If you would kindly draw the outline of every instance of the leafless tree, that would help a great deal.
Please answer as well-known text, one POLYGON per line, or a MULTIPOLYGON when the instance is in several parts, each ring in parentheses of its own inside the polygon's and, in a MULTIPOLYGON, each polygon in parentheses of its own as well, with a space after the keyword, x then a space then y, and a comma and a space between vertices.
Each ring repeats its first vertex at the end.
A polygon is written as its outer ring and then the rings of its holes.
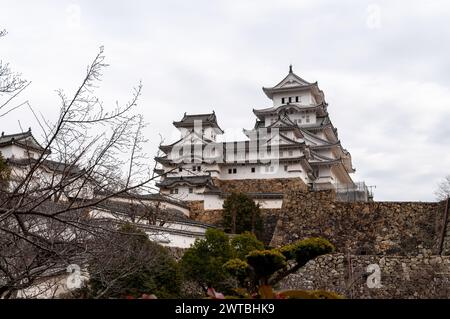
MULTIPOLYGON (((147 164, 148 159, 143 149, 145 139, 142 133, 145 124, 141 115, 134 111, 142 89, 141 83, 135 87, 130 100, 122 106, 118 102, 111 110, 94 94, 105 67, 103 47, 91 63, 87 68, 86 74, 76 91, 70 95, 61 90, 57 91, 61 102, 57 119, 53 121, 29 107, 40 127, 42 134, 41 150, 36 153, 34 143, 26 144, 28 155, 25 159, 7 162, 12 170, 8 187, 0 192, 0 298, 13 298, 20 292, 32 287, 56 271, 64 272, 68 264, 82 264, 92 249, 93 238, 115 231, 115 227, 92 219, 90 213, 103 203, 119 195, 150 191, 152 181, 159 176, 154 174, 147 164)), ((5 93, 19 94, 27 82, 14 81, 6 72, 1 83, 5 93)))
MULTIPOLYGON (((13 110, 18 108, 27 103, 27 101, 15 104, 13 104, 14 100, 30 83, 22 78, 20 74, 12 71, 8 64, 0 60, 0 117, 4 116, 13 110)), ((0 30, 0 39, 7 34, 6 30, 0 30)))
POLYGON ((435 192, 435 195, 438 200, 444 200, 450 197, 450 175, 447 175, 437 186, 437 188, 435 192))
MULTIPOLYGON (((90 284, 85 286, 89 292, 91 298, 120 297, 124 297, 124 293, 139 290, 138 286, 142 289, 152 289, 152 287, 146 287, 150 282, 140 282, 140 278, 144 273, 144 277, 164 277, 163 273, 166 273, 166 279, 160 283, 168 288, 173 289, 172 285, 176 286, 179 275, 174 258, 168 254, 168 250, 148 240, 145 233, 130 225, 122 225, 120 229, 112 234, 106 233, 100 240, 96 239, 91 250, 89 261, 89 268, 90 284), (173 276, 176 278, 169 278, 173 276)), ((147 291, 153 294, 154 291, 147 291)), ((158 289, 161 287, 153 287, 158 289)))

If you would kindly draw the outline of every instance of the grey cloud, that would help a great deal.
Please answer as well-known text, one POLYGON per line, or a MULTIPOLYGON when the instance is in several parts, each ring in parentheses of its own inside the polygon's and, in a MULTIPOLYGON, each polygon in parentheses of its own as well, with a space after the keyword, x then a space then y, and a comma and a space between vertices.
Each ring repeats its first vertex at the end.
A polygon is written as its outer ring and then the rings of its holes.
MULTIPOLYGON (((215 109, 222 127, 239 129, 252 127, 255 119, 251 109, 269 106, 270 102, 261 91, 261 87, 275 85, 286 73, 291 62, 296 73, 310 81, 318 81, 330 104, 329 110, 344 145, 353 155, 358 179, 365 179, 371 185, 377 185, 376 199, 432 200, 434 187, 440 176, 450 173, 450 130, 449 93, 450 75, 450 44, 447 40, 450 36, 450 4, 445 1, 298 1, 294 0, 268 1, 136 1, 120 2, 83 0, 72 2, 15 2, 0 10, 0 20, 11 34, 0 42, 0 57, 35 83, 22 98, 31 100, 35 108, 51 118, 59 104, 53 90, 62 87, 69 92, 79 81, 86 65, 95 54, 98 46, 105 45, 109 66, 99 93, 108 103, 129 98, 130 88, 142 78, 144 90, 139 109, 151 125, 145 130, 149 138, 148 153, 156 152, 159 132, 169 139, 173 133, 172 121, 180 118, 184 112, 208 112, 215 109), (74 2, 81 10, 80 29, 67 27, 67 7, 74 2), (380 29, 372 29, 367 26, 368 8, 373 3, 381 9, 380 29)), ((37 125, 26 112, 16 112, 1 121, 2 130, 18 131, 17 118, 25 127, 37 125)))

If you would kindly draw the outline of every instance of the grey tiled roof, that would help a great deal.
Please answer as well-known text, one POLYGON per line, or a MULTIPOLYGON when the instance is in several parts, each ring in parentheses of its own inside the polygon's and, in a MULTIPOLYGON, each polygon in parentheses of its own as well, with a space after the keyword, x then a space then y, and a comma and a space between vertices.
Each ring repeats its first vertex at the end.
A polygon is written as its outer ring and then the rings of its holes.
POLYGON ((222 132, 224 131, 219 127, 216 116, 214 112, 210 113, 204 114, 195 114, 189 115, 185 113, 183 117, 180 121, 174 121, 173 124, 176 127, 193 127, 196 120, 197 121, 201 121, 203 127, 207 126, 211 126, 218 129, 222 132))
MULTIPOLYGON (((29 148, 31 150, 44 151, 44 149, 36 140, 36 139, 32 136, 31 129, 26 132, 21 133, 7 134, 2 133, 0 137, 0 147, 3 146, 13 145, 13 144, 21 146, 25 148, 29 148)), ((50 153, 49 149, 48 151, 47 149, 46 153, 50 153)))
MULTIPOLYGON (((43 159, 39 165, 44 166, 51 170, 55 172, 62 173, 67 173, 71 175, 74 175, 83 173, 83 170, 78 167, 77 165, 73 165, 60 162, 51 160, 43 159)), ((10 158, 7 159, 7 163, 20 166, 31 165, 35 164, 37 161, 36 159, 28 158, 18 159, 10 158)))
POLYGON ((172 186, 176 184, 184 183, 193 186, 204 186, 209 184, 212 185, 212 180, 210 176, 181 176, 179 177, 167 177, 162 181, 158 183, 157 182, 157 186, 162 187, 168 187, 172 186))

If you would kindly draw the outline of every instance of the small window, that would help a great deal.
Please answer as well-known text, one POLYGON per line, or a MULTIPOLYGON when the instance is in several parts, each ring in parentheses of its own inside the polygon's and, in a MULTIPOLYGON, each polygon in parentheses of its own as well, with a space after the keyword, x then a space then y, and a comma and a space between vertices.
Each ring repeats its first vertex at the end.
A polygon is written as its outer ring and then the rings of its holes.
POLYGON ((178 168, 179 172, 182 172, 183 168, 182 170, 182 167, 180 167, 178 168))
POLYGON ((184 149, 180 148, 179 153, 180 157, 181 156, 183 155, 183 150, 184 149))
POLYGON ((294 97, 296 98, 295 101, 298 102, 299 102, 299 96, 294 97))
POLYGON ((193 193, 193 189, 191 186, 189 189, 189 193, 192 194, 193 193))
POLYGON ((292 97, 289 97, 289 101, 288 99, 289 102, 287 103, 291 103, 292 101, 292 97))
POLYGON ((230 169, 232 168, 228 169, 228 174, 232 174, 232 169, 230 169))
POLYGON ((288 165, 284 165, 284 171, 288 171, 288 165))
POLYGON ((308 114, 306 117, 306 123, 310 123, 310 117, 308 114))
POLYGON ((197 166, 197 171, 201 171, 201 166, 197 166))
POLYGON ((285 98, 283 96, 282 100, 282 104, 286 103, 285 102, 285 98))
POLYGON ((255 173, 256 169, 255 167, 252 167, 251 170, 252 173, 255 173))
POLYGON ((196 171, 196 166, 193 166, 192 170, 193 168, 193 171, 196 171))
POLYGON ((235 168, 233 168, 233 174, 236 174, 237 173, 237 169, 235 168))
POLYGON ((174 190, 175 194, 178 194, 178 188, 175 188, 174 190))

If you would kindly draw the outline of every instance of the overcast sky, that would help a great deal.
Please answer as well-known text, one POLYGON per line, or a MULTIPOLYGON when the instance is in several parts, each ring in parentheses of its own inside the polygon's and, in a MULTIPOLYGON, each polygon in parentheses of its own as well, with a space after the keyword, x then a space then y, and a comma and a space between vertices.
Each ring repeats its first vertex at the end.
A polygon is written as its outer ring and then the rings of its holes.
MULTIPOLYGON (((150 124, 145 133, 149 139, 148 154, 156 151, 160 132, 169 143, 176 140, 172 121, 181 119, 184 113, 204 113, 215 110, 220 124, 228 134, 227 139, 243 139, 242 128, 252 128, 255 121, 252 109, 272 106, 260 87, 276 85, 287 73, 289 63, 293 64, 295 73, 311 82, 316 81, 325 93, 329 112, 343 145, 351 152, 356 173, 354 178, 376 186, 375 195, 376 200, 434 200, 433 192, 439 179, 450 172, 450 1, 302 1, 298 0, 210 1, 8 1, 0 0, 0 29, 6 28, 9 34, 0 41, 0 58, 33 83, 20 99, 28 99, 35 109, 52 119, 60 106, 54 90, 62 88, 69 94, 80 82, 87 66, 103 44, 109 66, 105 73, 99 94, 112 108, 115 101, 124 102, 130 97, 132 88, 142 79, 144 89, 138 108, 150 124)), ((24 128, 31 127, 39 133, 32 116, 19 109, 0 119, 1 132, 19 131, 18 119, 24 128)))

